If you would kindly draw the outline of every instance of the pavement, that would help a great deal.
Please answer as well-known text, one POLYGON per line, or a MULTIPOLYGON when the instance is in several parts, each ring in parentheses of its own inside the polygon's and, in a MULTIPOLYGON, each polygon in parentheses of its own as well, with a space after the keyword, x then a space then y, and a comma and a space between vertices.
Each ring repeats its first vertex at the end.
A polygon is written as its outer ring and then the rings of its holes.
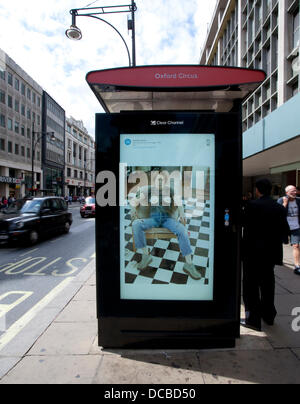
POLYGON ((264 325, 261 334, 241 327, 241 336, 234 349, 196 350, 105 350, 98 346, 97 339, 95 261, 91 262, 78 276, 72 279, 61 293, 40 310, 28 325, 17 334, 15 338, 0 349, 0 384, 81 384, 124 385, 129 390, 131 385, 152 385, 250 384, 300 384, 300 277, 293 273, 292 254, 291 247, 286 246, 284 267, 276 267, 276 304, 278 312, 276 323, 273 327, 264 325))

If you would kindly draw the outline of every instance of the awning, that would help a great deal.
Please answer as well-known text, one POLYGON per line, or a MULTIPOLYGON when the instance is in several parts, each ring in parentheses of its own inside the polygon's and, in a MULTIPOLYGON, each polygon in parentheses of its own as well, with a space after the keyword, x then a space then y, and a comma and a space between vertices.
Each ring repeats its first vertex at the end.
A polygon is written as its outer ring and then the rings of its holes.
POLYGON ((218 112, 230 112, 237 101, 241 102, 251 94, 267 77, 264 71, 241 68, 189 65, 145 66, 130 68, 122 68, 94 71, 87 74, 86 79, 91 88, 105 111, 109 113, 117 113, 121 111, 145 111, 172 110, 193 111, 206 110, 218 112))
POLYGON ((300 135, 290 140, 260 152, 247 158, 243 160, 244 172, 244 176, 249 176, 247 177, 273 174, 293 170, 300 169, 299 157, 300 143, 300 135))

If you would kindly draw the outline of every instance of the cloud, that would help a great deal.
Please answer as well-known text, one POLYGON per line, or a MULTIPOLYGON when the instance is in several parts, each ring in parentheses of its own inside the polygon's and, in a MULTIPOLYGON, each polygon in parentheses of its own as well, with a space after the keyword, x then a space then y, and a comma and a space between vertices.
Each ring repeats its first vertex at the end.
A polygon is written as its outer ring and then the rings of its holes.
MULTIPOLYGON (((128 65, 128 58, 124 44, 113 29, 96 20, 80 17, 77 22, 83 33, 83 41, 75 42, 66 39, 65 31, 71 24, 70 8, 85 7, 88 2, 69 0, 51 0, 47 1, 33 0, 15 0, 2 3, 0 7, 0 47, 62 106, 66 110, 66 114, 84 122, 91 135, 94 135, 94 113, 103 111, 84 79, 88 71, 128 65)), ((217 0, 136 0, 138 10, 136 14, 137 65, 162 64, 199 64, 200 50, 207 33, 207 26, 210 21, 217 0)), ((117 14, 104 17, 121 32, 131 50, 131 35, 127 30, 127 14, 117 14)), ((109 0, 109 5, 120 5, 119 0, 109 0)), ((92 7, 104 5, 103 1, 99 0, 92 7)))

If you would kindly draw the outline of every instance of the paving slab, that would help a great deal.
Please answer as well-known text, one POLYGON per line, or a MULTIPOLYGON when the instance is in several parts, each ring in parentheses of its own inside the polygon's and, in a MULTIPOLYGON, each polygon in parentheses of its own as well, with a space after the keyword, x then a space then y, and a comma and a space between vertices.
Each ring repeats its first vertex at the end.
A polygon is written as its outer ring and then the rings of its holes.
POLYGON ((125 352, 121 355, 116 354, 104 355, 94 380, 95 384, 126 384, 130 385, 139 384, 200 384, 204 383, 198 357, 196 352, 168 352, 164 353, 146 352, 125 352))
POLYGON ((299 360, 300 360, 300 349, 292 349, 292 352, 296 355, 299 360))
POLYGON ((298 307, 300 313, 300 294, 294 294, 292 295, 286 294, 284 295, 277 295, 275 298, 275 304, 278 314, 278 316, 291 316, 294 309, 298 307))
POLYGON ((206 384, 300 384, 300 362, 290 350, 286 349, 284 350, 262 351, 216 352, 200 352, 199 357, 201 365, 201 369, 204 380, 206 384))
POLYGON ((72 300, 68 305, 59 315, 54 322, 62 322, 62 323, 66 322, 81 323, 92 322, 96 322, 96 305, 94 301, 84 300, 83 301, 77 300, 72 300))
POLYGON ((266 333, 269 341, 272 346, 276 349, 283 348, 300 348, 300 332, 295 332, 292 328, 293 317, 289 316, 280 316, 276 318, 275 326, 271 327, 265 326, 266 333))
POLYGON ((0 379, 8 373, 10 369, 11 369, 16 366, 18 362, 23 358, 21 357, 7 357, 3 356, 1 357, 0 358, 0 379))
POLYGON ((60 356, 26 356, 19 365, 10 371, 0 382, 0 384, 90 384, 93 382, 95 374, 101 360, 101 356, 80 355, 60 356))
POLYGON ((97 324, 92 322, 80 323, 59 323, 55 322, 50 326, 45 334, 40 337, 40 338, 29 352, 29 355, 36 355, 53 356, 62 355, 60 356, 77 354, 78 355, 87 355, 89 352, 97 334, 97 324))

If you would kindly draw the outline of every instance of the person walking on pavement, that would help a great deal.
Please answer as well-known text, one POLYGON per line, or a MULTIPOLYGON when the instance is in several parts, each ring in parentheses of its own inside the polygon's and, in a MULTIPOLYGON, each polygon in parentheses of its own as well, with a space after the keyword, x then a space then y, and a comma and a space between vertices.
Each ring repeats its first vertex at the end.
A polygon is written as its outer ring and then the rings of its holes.
POLYGON ((291 240, 291 244, 293 247, 293 252, 295 268, 295 274, 300 276, 300 197, 297 197, 297 188, 291 185, 286 188, 286 196, 278 200, 278 203, 284 206, 287 215, 287 219, 289 224, 291 240))
POLYGON ((289 229, 284 208, 271 198, 272 183, 267 179, 262 179, 257 181, 256 186, 256 195, 258 199, 250 202, 245 206, 243 222, 244 227, 243 240, 243 294, 246 314, 246 318, 240 322, 245 327, 261 331, 261 319, 269 325, 273 325, 277 313, 274 302, 275 298, 275 278, 274 271, 275 265, 282 265, 283 257, 283 242, 288 244, 288 237, 289 229))

